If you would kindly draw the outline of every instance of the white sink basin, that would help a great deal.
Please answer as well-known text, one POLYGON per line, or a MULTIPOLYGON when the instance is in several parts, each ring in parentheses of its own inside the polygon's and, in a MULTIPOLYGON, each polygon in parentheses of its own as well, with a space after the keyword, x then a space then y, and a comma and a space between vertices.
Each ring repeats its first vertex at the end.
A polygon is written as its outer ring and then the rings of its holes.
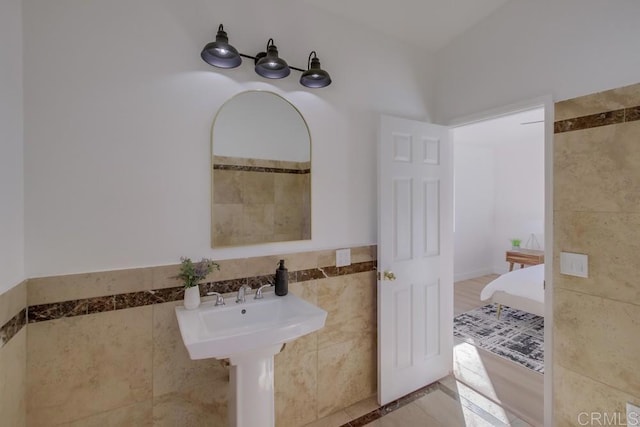
POLYGON ((197 309, 187 310, 181 306, 176 307, 176 313, 182 337, 191 359, 218 358, 226 358, 256 351, 268 347, 285 343, 322 328, 325 323, 327 312, 291 294, 281 297, 277 296, 272 292, 265 292, 263 299, 256 300, 253 295, 247 295, 245 303, 235 303, 234 299, 229 297, 226 306, 215 306, 213 301, 204 302, 197 309))

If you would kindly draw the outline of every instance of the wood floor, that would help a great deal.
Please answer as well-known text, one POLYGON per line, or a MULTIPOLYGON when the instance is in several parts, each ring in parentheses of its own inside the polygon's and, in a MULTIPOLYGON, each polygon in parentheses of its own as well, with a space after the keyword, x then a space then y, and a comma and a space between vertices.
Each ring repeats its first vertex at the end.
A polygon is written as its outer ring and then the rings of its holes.
POLYGON ((480 294, 483 288, 490 282, 500 276, 496 274, 491 274, 463 281, 457 282, 454 285, 454 316, 455 316, 481 306, 486 305, 486 302, 482 302, 480 299, 480 294))
MULTIPOLYGON (((544 375, 466 343, 456 342, 454 348, 454 375, 457 380, 479 393, 504 407, 532 425, 543 426, 543 405, 544 375)), ((454 311, 456 315, 487 304, 480 300, 479 296, 481 291, 486 284, 497 277, 497 275, 489 275, 458 282, 454 286, 454 311)))

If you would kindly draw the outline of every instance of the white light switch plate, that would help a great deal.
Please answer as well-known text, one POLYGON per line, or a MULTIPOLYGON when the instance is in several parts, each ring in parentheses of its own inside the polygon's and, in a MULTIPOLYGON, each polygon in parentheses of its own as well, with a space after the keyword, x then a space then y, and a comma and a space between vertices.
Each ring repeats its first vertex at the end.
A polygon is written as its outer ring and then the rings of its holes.
POLYGON ((351 251, 348 247, 347 249, 342 249, 336 250, 336 267, 340 267, 347 266, 351 265, 351 251))
POLYGON ((585 278, 588 278, 588 255, 564 252, 560 252, 560 273, 562 274, 585 278))
POLYGON ((626 416, 627 426, 640 426, 640 407, 627 402, 626 407, 626 416))

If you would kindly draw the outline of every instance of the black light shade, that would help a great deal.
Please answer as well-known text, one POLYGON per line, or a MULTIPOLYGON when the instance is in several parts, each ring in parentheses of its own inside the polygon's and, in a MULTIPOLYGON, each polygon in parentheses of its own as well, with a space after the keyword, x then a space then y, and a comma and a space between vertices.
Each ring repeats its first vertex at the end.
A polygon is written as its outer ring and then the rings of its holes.
POLYGON ((256 56, 256 60, 255 69, 256 73, 266 78, 273 79, 278 79, 286 77, 290 74, 290 68, 284 59, 278 57, 278 51, 272 38, 268 40, 266 53, 262 52, 256 56))
POLYGON ((227 34, 223 29, 223 25, 220 24, 216 37, 216 41, 207 44, 202 51, 201 54, 202 59, 209 64, 221 68, 233 68, 237 67, 241 64, 242 60, 237 50, 229 44, 227 34))
POLYGON ((307 70, 302 73, 299 83, 306 87, 313 88, 321 88, 330 85, 332 81, 328 72, 321 69, 321 65, 315 51, 312 51, 309 56, 307 70))

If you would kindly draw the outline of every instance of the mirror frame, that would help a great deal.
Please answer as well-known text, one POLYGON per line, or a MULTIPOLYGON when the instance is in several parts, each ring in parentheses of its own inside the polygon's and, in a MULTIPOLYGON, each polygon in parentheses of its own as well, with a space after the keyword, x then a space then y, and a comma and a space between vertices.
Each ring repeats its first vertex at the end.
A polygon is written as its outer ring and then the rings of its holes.
POLYGON ((312 138, 309 126, 305 118, 299 109, 290 101, 283 96, 272 91, 255 89, 249 89, 237 93, 224 101, 218 108, 211 125, 209 142, 210 152, 209 161, 211 194, 209 206, 210 208, 210 240, 212 249, 229 248, 268 244, 289 242, 308 241, 312 240, 313 234, 313 199, 312 195, 313 181, 312 173, 313 167, 312 138), (279 98, 288 104, 298 114, 304 125, 308 135, 310 172, 309 173, 309 238, 307 239, 264 242, 254 242, 243 244, 237 244, 222 246, 215 246, 213 241, 214 225, 214 214, 213 210, 214 198, 214 169, 213 165, 214 153, 214 129, 219 116, 225 105, 231 102, 240 96, 249 93, 263 93, 273 95, 279 98))

